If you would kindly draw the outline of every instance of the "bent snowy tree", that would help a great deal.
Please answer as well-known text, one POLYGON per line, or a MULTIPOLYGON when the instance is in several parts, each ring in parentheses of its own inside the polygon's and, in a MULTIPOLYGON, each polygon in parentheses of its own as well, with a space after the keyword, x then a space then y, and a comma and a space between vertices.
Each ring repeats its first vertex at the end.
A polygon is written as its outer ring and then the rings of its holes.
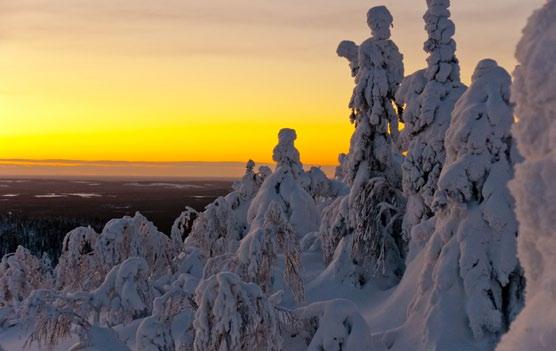
MULTIPOLYGON (((350 149, 345 162, 345 180, 351 187, 349 195, 334 201, 323 211, 325 218, 321 224, 320 230, 325 261, 331 263, 334 251, 344 236, 353 235, 351 255, 354 266, 353 277, 357 285, 364 285, 372 277, 380 281, 379 285, 387 287, 394 285, 400 278, 403 271, 405 245, 401 239, 401 223, 405 203, 401 191, 401 172, 398 164, 394 160, 392 141, 393 130, 397 130, 397 114, 395 108, 394 95, 403 77, 403 58, 394 42, 390 40, 393 17, 383 5, 369 9, 367 17, 372 36, 361 44, 358 50, 356 84, 350 104, 353 112, 352 120, 355 124, 355 130, 351 138, 350 149)), ((339 54, 353 60, 351 52, 354 46, 345 42, 340 47, 339 54)))

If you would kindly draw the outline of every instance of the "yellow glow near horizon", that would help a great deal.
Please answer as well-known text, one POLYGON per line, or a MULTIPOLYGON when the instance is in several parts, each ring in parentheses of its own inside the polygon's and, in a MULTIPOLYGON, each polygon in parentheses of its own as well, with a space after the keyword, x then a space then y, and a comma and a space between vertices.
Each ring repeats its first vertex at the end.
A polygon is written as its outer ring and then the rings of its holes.
MULTIPOLYGON (((5 51, 0 60, 0 75, 7 86, 15 87, 14 92, 0 95, 3 127, 0 133, 1 158, 64 158, 88 160, 108 159, 138 161, 242 161, 248 158, 269 162, 278 130, 283 127, 295 128, 299 133, 298 146, 305 151, 303 160, 310 163, 334 164, 338 151, 346 149, 352 129, 347 121, 346 94, 350 89, 350 82, 334 75, 318 76, 325 67, 307 63, 295 64, 286 67, 276 61, 273 70, 268 70, 269 61, 252 62, 250 66, 234 72, 231 67, 242 67, 241 59, 226 60, 205 58, 168 59, 162 64, 149 59, 130 61, 126 58, 84 57, 66 58, 67 62, 57 61, 60 55, 45 53, 39 60, 23 50, 5 51), (200 74, 198 70, 203 64, 213 68, 200 74), (309 88, 314 94, 304 94, 309 88), (311 84, 303 83, 306 78, 311 84)), ((346 68, 339 64, 340 72, 346 68)))
MULTIPOLYGON (((228 15, 223 0, 204 3, 172 0, 156 3, 141 0, 113 6, 111 1, 103 0, 93 3, 77 0, 72 4, 62 1, 18 0, 17 4, 0 4, 2 48, 0 52, 0 158, 154 161, 244 161, 250 158, 269 163, 278 130, 283 127, 296 128, 303 162, 311 164, 336 164, 338 153, 347 151, 353 127, 349 124, 347 104, 353 85, 346 62, 335 55, 336 43, 345 38, 360 40, 369 35, 364 20, 368 1, 358 0, 348 5, 327 0, 323 3, 311 0, 303 4, 287 0, 282 4, 256 4, 240 0, 228 15), (340 21, 335 11, 345 8, 352 20, 340 21), (139 15, 131 10, 145 10, 146 15, 139 15), (251 23, 250 18, 260 18, 259 22, 251 23)), ((519 29, 512 27, 511 36, 496 49, 490 44, 504 36, 506 32, 491 33, 465 16, 470 7, 459 3, 454 5, 463 75, 466 81, 475 63, 484 56, 491 56, 510 69, 514 61, 512 55, 519 29), (475 34, 479 29, 489 39, 477 42, 475 34), (489 54, 476 53, 489 47, 489 54)), ((410 10, 402 0, 383 1, 390 7, 396 19, 394 37, 405 56, 406 72, 410 73, 424 65, 422 15, 425 1, 410 10)), ((535 8, 540 0, 529 0, 522 7, 535 8)), ((501 0, 492 0, 493 5, 502 6, 501 0)), ((520 14, 521 23, 528 16, 520 14)))

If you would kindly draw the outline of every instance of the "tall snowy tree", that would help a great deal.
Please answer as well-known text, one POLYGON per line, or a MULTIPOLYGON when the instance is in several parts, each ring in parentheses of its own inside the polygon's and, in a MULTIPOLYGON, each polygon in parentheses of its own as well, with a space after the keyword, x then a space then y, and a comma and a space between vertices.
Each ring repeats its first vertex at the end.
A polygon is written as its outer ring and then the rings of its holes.
MULTIPOLYGON (((513 177, 513 164, 517 156, 510 133, 513 120, 513 110, 509 99, 511 79, 508 73, 492 60, 488 59, 480 62, 474 72, 471 85, 456 104, 451 125, 446 134, 446 163, 441 173, 433 204, 436 211, 435 229, 419 257, 411 262, 418 262, 421 270, 417 290, 408 311, 408 319, 405 325, 405 335, 420 335, 421 346, 415 346, 416 351, 433 349, 446 350, 465 344, 467 350, 491 350, 522 307, 524 282, 516 255, 517 222, 513 211, 514 203, 506 183, 513 177)), ((392 350, 402 350, 405 346, 402 342, 392 350)))
MULTIPOLYGON (((334 250, 345 235, 353 235, 351 256, 356 268, 355 279, 358 284, 364 284, 373 276, 385 281, 387 287, 398 281, 403 271, 404 244, 401 238, 401 220, 403 215, 404 201, 401 192, 401 172, 394 159, 392 147, 393 130, 397 130, 397 113, 394 107, 394 96, 403 77, 403 58, 394 42, 390 40, 393 18, 387 8, 380 6, 369 9, 367 16, 368 23, 372 36, 361 44, 358 50, 356 84, 350 104, 355 131, 351 139, 350 149, 345 165, 345 180, 351 187, 350 194, 331 203, 324 211, 324 219, 320 228, 324 255, 327 262, 332 260, 334 250)), ((345 47, 353 49, 353 45, 343 44, 339 53, 353 61, 353 57, 345 47)))
POLYGON ((366 20, 373 36, 361 44, 358 51, 358 68, 356 78, 356 84, 350 104, 353 110, 356 129, 352 137, 348 161, 348 172, 347 181, 349 185, 361 186, 369 179, 376 176, 387 176, 394 185, 399 181, 400 173, 392 161, 391 134, 392 129, 397 130, 397 115, 393 106, 394 96, 403 78, 403 58, 394 42, 390 40, 393 17, 385 6, 380 6, 369 9, 366 20))
POLYGON ((450 124, 451 114, 455 103, 465 90, 465 86, 461 83, 459 63, 455 55, 456 44, 453 38, 455 31, 455 25, 450 19, 450 0, 427 0, 427 10, 424 17, 428 38, 424 45, 424 49, 429 55, 427 59, 427 68, 412 75, 404 83, 397 96, 398 103, 406 106, 401 117, 405 125, 401 138, 407 146, 407 156, 402 164, 403 174, 403 186, 408 202, 403 227, 405 237, 409 239, 411 235, 411 228, 433 216, 432 201, 445 159, 444 139, 446 131, 450 124))
POLYGON ((556 342, 556 307, 554 303, 556 296, 556 202, 556 0, 550 0, 531 16, 523 32, 523 36, 517 47, 516 56, 519 62, 514 72, 514 82, 512 97, 516 104, 517 123, 514 129, 514 135, 525 161, 517 166, 515 179, 511 183, 511 190, 516 199, 516 211, 520 226, 520 234, 518 240, 519 258, 524 267, 527 285, 525 307, 497 349, 499 351, 525 350, 546 351, 554 349, 556 342))

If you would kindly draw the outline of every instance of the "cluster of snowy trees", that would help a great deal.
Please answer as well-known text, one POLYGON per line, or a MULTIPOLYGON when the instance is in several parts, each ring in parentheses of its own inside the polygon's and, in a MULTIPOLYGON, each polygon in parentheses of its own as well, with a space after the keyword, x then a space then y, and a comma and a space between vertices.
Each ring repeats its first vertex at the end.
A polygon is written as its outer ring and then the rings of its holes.
POLYGON ((169 236, 163 234, 140 213, 109 221, 100 233, 82 226, 67 233, 56 268, 45 256, 38 258, 22 247, 2 258, 0 265, 0 329, 21 328, 29 343, 54 348, 66 337, 78 341, 72 350, 122 350, 153 351, 330 350, 550 350, 556 342, 555 234, 556 124, 556 0, 551 0, 531 18, 516 52, 520 63, 512 77, 491 58, 478 62, 469 87, 462 84, 448 0, 427 0, 425 19, 427 61, 424 69, 404 77, 403 57, 390 35, 394 18, 385 6, 372 7, 366 16, 371 36, 360 44, 343 40, 336 53, 348 60, 355 86, 349 105, 354 129, 348 154, 341 154, 334 179, 330 179, 318 168, 305 169, 294 143, 298 136, 293 129, 281 129, 273 152, 274 170, 248 161, 245 173, 228 194, 215 200, 200 213, 188 207, 176 220, 169 236))

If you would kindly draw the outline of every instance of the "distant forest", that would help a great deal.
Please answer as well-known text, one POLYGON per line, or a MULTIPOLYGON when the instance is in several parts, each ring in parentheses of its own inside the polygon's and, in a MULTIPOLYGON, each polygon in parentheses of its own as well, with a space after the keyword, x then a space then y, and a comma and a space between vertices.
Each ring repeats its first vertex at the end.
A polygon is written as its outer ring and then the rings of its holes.
POLYGON ((61 253, 63 239, 66 233, 79 226, 92 226, 97 232, 101 230, 105 222, 102 218, 74 218, 62 216, 56 216, 41 218, 34 217, 13 213, 0 214, 0 248, 0 256, 16 251, 17 245, 21 245, 27 248, 34 254, 40 257, 43 253, 47 253, 54 265, 61 253))

